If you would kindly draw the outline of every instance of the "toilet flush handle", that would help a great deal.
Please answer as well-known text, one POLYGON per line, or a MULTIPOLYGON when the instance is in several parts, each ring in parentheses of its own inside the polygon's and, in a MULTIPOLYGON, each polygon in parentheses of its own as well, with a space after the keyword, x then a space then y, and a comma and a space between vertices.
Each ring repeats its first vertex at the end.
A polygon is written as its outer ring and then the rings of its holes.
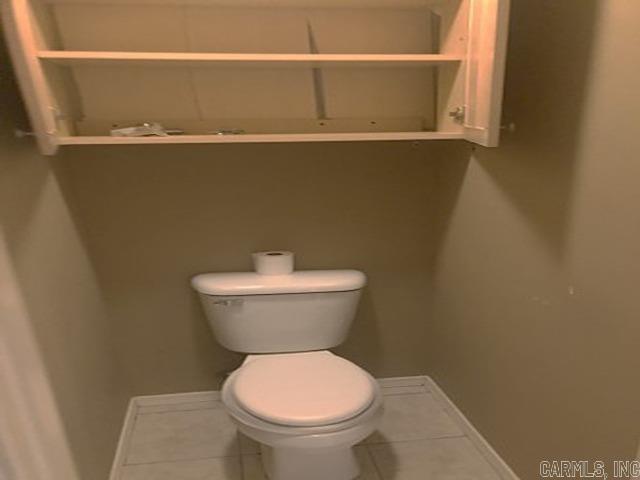
POLYGON ((218 305, 227 307, 234 306, 238 306, 242 305, 243 301, 240 299, 227 299, 225 300, 218 300, 213 302, 214 305, 218 305))

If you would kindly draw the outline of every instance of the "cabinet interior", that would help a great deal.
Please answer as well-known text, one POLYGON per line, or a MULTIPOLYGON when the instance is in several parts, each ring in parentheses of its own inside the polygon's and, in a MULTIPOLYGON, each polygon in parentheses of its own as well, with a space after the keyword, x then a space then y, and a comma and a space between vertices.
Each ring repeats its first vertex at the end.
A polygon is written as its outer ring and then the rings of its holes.
POLYGON ((39 46, 38 53, 54 104, 58 132, 64 136, 108 136, 111 129, 146 122, 160 122, 165 128, 182 130, 188 135, 209 135, 232 131, 253 134, 392 132, 462 132, 462 126, 452 121, 449 112, 457 102, 462 105, 461 66, 467 43, 465 0, 434 3, 418 1, 348 1, 344 2, 278 1, 197 2, 157 1, 66 2, 34 3, 39 46))

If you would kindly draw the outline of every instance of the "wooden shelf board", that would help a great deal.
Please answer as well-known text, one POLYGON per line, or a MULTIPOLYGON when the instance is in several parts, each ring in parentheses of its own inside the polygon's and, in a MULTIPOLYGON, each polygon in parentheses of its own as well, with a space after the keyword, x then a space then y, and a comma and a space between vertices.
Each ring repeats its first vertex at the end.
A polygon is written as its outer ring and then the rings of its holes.
POLYGON ((267 1, 263 0, 132 0, 44 0, 47 4, 101 4, 120 5, 124 4, 131 5, 189 5, 208 6, 216 8, 294 8, 298 9, 311 8, 376 8, 401 9, 421 9, 428 8, 446 3, 447 0, 271 0, 267 1))
POLYGON ((335 133, 313 134, 254 134, 232 135, 186 135, 163 137, 121 137, 101 136, 59 137, 57 142, 61 145, 101 145, 108 144, 119 145, 142 144, 183 144, 206 143, 267 143, 290 142, 326 142, 349 141, 403 141, 464 139, 464 133, 430 132, 377 132, 373 133, 335 133))
POLYGON ((161 52, 113 52, 91 51, 55 51, 48 50, 37 52, 40 60, 68 66, 81 65, 154 65, 213 66, 286 67, 329 67, 346 66, 421 67, 460 62, 465 58, 460 55, 416 54, 257 54, 231 53, 183 53, 161 52))

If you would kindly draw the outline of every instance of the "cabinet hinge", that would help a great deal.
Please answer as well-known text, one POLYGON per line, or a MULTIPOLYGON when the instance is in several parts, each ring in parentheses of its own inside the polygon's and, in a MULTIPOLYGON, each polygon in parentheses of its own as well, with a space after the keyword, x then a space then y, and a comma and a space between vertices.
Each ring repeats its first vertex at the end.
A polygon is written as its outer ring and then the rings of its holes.
POLYGON ((463 124, 465 123, 466 111, 466 107, 464 106, 460 106, 449 112, 449 115, 454 121, 455 122, 459 124, 463 124))

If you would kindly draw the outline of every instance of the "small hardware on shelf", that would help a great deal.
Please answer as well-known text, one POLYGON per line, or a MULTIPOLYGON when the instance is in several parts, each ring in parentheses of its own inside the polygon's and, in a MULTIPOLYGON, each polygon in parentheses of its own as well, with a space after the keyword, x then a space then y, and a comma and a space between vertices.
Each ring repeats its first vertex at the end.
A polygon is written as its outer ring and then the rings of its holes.
POLYGON ((245 130, 238 128, 221 128, 209 133, 211 133, 217 135, 238 135, 246 133, 245 130))
POLYGON ((157 136, 161 136, 163 137, 173 135, 180 135, 184 134, 184 131, 180 129, 165 129, 160 123, 154 122, 144 122, 144 123, 128 127, 116 128, 111 130, 111 136, 122 137, 134 137, 157 136))
POLYGON ((181 129, 175 128, 167 128, 166 127, 165 132, 168 136, 185 135, 185 131, 181 129))

